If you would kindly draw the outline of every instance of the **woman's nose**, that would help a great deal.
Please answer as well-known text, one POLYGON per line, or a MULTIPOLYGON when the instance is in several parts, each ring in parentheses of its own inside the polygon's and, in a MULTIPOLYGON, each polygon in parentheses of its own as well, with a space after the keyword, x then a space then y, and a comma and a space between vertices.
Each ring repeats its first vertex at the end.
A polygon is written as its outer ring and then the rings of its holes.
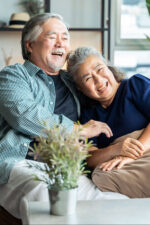
POLYGON ((92 75, 94 79, 95 80, 100 82, 101 80, 102 82, 102 77, 94 71, 93 70, 92 75))
POLYGON ((93 76, 93 79, 95 83, 95 85, 99 85, 97 86, 99 87, 103 86, 104 82, 104 80, 99 74, 95 73, 93 76))

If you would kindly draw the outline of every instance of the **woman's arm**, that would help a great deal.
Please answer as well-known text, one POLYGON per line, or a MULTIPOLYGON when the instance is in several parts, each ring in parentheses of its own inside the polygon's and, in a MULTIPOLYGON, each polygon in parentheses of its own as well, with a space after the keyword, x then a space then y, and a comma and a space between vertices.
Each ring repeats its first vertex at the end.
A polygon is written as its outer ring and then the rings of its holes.
POLYGON ((149 123, 142 133, 138 139, 142 144, 144 147, 144 153, 150 151, 150 123, 149 123))
MULTIPOLYGON (((111 145, 105 148, 99 149, 95 147, 95 151, 94 149, 91 153, 90 151, 91 157, 87 160, 89 167, 94 168, 100 163, 103 163, 113 159, 114 157, 119 156, 125 156, 134 159, 136 159, 140 157, 145 153, 149 151, 150 151, 150 123, 149 123, 140 136, 137 140, 133 138, 127 138, 121 142, 111 145)), ((128 160, 124 160, 124 162, 128 162, 128 160)))
POLYGON ((99 163, 103 163, 108 161, 112 159, 117 156, 124 156, 129 157, 133 159, 136 159, 142 156, 144 152, 144 147, 140 141, 133 138, 126 138, 126 139, 122 141, 109 146, 104 148, 99 149, 95 147, 95 149, 90 152, 91 156, 87 159, 88 166, 91 168, 95 168, 99 163))

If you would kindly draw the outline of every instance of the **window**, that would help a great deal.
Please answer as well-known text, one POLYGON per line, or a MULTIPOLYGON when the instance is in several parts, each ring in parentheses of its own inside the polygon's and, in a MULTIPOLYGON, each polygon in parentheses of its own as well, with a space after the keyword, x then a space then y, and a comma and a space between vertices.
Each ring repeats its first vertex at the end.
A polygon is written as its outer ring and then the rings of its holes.
POLYGON ((142 73, 142 74, 150 77, 150 49, 150 42, 146 39, 146 35, 150 36, 150 17, 147 10, 146 5, 146 0, 118 0, 114 1, 112 0, 114 4, 112 8, 115 7, 115 15, 112 10, 112 17, 114 17, 112 25, 112 49, 114 53, 112 56, 113 61, 115 66, 119 67, 128 74, 126 76, 131 76, 136 73, 142 73))

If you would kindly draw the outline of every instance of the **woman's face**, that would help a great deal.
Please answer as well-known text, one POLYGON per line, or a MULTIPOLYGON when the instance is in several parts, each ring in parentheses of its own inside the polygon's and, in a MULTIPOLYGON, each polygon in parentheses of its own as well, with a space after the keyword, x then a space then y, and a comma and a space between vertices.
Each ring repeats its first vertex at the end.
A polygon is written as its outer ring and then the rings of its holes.
POLYGON ((78 87, 83 93, 89 97, 98 101, 99 101, 104 108, 108 107, 110 105, 114 98, 117 90, 120 84, 117 82, 112 73, 108 68, 104 62, 97 56, 93 55, 92 55, 88 57, 87 57, 83 64, 81 64, 77 72, 76 81, 78 87))

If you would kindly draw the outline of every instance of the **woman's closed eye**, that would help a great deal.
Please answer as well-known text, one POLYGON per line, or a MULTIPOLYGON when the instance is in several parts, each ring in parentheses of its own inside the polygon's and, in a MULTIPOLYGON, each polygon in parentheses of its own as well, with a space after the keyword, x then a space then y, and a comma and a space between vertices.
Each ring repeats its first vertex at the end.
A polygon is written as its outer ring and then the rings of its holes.
POLYGON ((84 79, 84 82, 87 82, 93 77, 91 76, 87 77, 84 79))
POLYGON ((99 73, 104 69, 104 67, 101 67, 97 68, 96 72, 99 73))

